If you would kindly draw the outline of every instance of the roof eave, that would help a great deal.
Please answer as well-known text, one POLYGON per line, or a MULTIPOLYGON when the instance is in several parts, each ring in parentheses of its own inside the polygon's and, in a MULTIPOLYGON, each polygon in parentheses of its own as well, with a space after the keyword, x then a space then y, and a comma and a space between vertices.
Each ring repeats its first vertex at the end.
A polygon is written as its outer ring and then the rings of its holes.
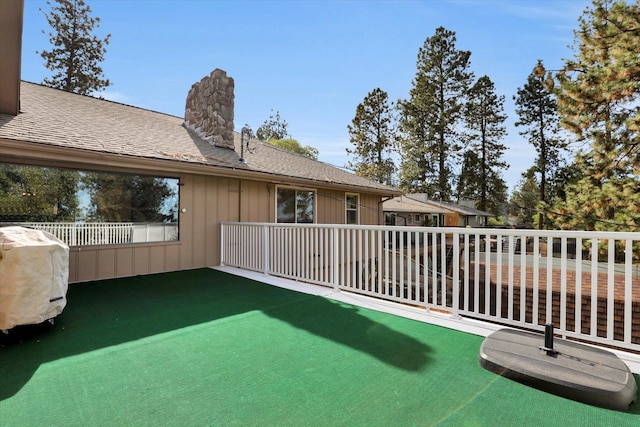
POLYGON ((297 185, 305 187, 319 187, 343 191, 356 191, 383 196, 396 196, 402 193, 398 190, 359 186, 355 185, 293 177, 271 173, 251 170, 230 166, 222 166, 185 161, 144 157, 82 149, 75 147, 64 147, 41 143, 0 138, 0 145, 2 149, 0 156, 0 161, 35 164, 51 166, 74 168, 90 168, 98 170, 120 171, 121 172, 133 170, 167 174, 191 173, 212 176, 220 176, 254 180, 286 185, 297 185))

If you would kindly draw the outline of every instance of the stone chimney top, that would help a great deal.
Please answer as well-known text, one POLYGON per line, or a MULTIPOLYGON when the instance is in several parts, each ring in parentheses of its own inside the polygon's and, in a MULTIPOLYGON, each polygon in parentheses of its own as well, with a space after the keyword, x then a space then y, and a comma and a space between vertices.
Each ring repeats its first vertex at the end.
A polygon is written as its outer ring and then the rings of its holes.
POLYGON ((185 126, 213 145, 225 148, 234 149, 233 135, 234 125, 234 80, 222 70, 216 68, 210 75, 205 77, 199 82, 192 85, 187 97, 185 111, 185 126))

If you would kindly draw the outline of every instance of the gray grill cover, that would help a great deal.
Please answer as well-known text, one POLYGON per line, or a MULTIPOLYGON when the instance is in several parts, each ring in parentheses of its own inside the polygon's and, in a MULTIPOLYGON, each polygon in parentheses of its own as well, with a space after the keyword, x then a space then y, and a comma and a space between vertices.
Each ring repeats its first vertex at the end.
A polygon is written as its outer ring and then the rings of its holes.
POLYGON ((53 318, 61 313, 66 304, 66 296, 68 285, 69 247, 50 233, 16 226, 0 228, 0 330, 7 330, 19 325, 37 324, 53 318))

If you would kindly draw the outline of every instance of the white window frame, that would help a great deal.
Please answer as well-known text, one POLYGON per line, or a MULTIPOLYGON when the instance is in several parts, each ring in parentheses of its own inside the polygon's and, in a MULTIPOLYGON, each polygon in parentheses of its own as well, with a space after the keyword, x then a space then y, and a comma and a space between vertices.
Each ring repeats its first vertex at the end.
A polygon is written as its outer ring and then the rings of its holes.
MULTIPOLYGON (((18 169, 16 182, 9 181, 7 189, 0 192, 5 206, 0 205, 0 225, 20 225, 49 232, 55 235, 69 246, 126 245, 155 242, 175 242, 180 240, 180 180, 179 176, 125 172, 102 171, 89 168, 61 168, 57 166, 18 163, 0 162, 0 171, 18 169), (130 198, 115 197, 118 202, 111 203, 110 207, 129 213, 127 217, 100 212, 91 195, 92 190, 82 189, 87 184, 82 182, 84 178, 91 179, 100 177, 119 178, 127 180, 160 180, 157 184, 147 181, 148 185, 157 185, 167 191, 159 205, 154 206, 155 210, 146 218, 132 217, 133 207, 130 198), (29 177, 35 172, 37 176, 41 172, 67 172, 73 174, 78 181, 74 189, 68 188, 65 194, 76 201, 77 205, 64 216, 58 217, 60 207, 65 207, 58 202, 62 193, 58 194, 57 186, 50 194, 39 189, 53 185, 44 181, 33 180, 29 177), (24 200, 26 196, 39 198, 35 210, 22 210, 23 200, 19 201, 13 198, 18 209, 10 213, 3 209, 13 197, 3 198, 12 194, 24 200)), ((114 186, 110 193, 115 194, 120 190, 119 186, 114 186)), ((149 205, 138 206, 139 211, 144 211, 149 205)))
POLYGON ((352 225, 360 225, 360 195, 355 193, 345 193, 345 224, 352 225), (356 214, 356 222, 352 224, 349 221, 349 212, 353 212, 354 210, 356 214), (355 197, 356 199, 355 205, 355 209, 351 208, 349 202, 349 197, 355 197))
POLYGON ((298 192, 309 192, 313 193, 313 209, 312 213, 313 217, 313 224, 317 223, 317 190, 315 189, 301 187, 278 185, 274 193, 275 201, 275 223, 289 223, 287 222, 280 222, 278 214, 278 190, 290 190, 295 191, 295 195, 296 203, 294 219, 293 223, 298 223, 297 206, 297 198, 298 192))

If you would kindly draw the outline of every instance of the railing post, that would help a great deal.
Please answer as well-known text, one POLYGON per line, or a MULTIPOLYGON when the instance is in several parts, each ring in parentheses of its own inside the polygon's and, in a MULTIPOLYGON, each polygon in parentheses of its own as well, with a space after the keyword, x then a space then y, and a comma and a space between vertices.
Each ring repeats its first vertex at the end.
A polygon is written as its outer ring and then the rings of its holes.
POLYGON ((338 228, 334 226, 333 229, 333 243, 330 247, 333 252, 332 261, 333 267, 333 279, 332 277, 333 284, 334 291, 338 291, 339 276, 339 272, 338 239, 338 228))
POLYGON ((607 328, 606 337, 609 341, 614 339, 614 326, 615 304, 615 241, 613 238, 609 238, 607 244, 608 255, 607 258, 607 293, 606 316, 607 328))
POLYGON ((265 275, 269 275, 270 253, 270 247, 271 247, 269 235, 269 228, 265 223, 263 226, 263 272, 265 275))
POLYGON ((226 228, 224 223, 221 223, 220 244, 220 265, 223 266, 226 264, 224 262, 225 258, 225 228, 226 228))
POLYGON ((456 318, 460 318, 459 309, 459 297, 460 295, 459 290, 460 280, 459 276, 460 268, 460 235, 457 231, 453 233, 453 249, 452 260, 453 264, 452 285, 452 317, 456 318))
POLYGON ((632 269, 633 243, 631 239, 627 238, 625 243, 624 274, 625 279, 624 284, 624 343, 631 343, 632 339, 632 306, 633 302, 632 295, 632 288, 633 284, 632 269))

